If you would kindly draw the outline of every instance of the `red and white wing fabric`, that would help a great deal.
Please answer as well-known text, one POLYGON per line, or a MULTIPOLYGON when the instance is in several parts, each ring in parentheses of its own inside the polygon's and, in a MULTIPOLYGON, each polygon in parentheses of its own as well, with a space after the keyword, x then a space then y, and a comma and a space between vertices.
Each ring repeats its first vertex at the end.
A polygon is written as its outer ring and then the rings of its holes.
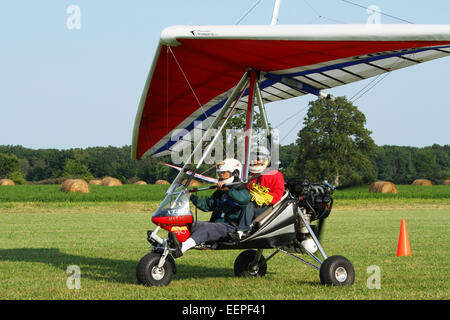
MULTIPOLYGON (((136 117, 132 145, 132 158, 138 158, 167 155, 197 127, 207 128, 217 115, 231 92, 248 69, 260 70, 259 86, 265 103, 291 98, 311 93, 318 95, 322 89, 327 89, 370 78, 387 72, 450 55, 450 25, 265 25, 261 26, 177 26, 168 28, 163 31, 143 92, 136 117)), ((248 92, 244 92, 237 104, 237 108, 246 109, 248 92)))

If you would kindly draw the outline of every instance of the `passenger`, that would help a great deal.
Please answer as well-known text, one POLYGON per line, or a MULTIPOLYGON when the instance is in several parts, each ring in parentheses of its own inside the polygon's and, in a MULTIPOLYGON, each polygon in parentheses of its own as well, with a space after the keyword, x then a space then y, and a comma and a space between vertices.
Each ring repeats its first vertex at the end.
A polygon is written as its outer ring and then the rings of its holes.
POLYGON ((265 172, 269 166, 271 161, 270 154, 265 147, 259 147, 254 154, 252 152, 249 169, 250 175, 247 187, 250 192, 251 197, 251 201, 241 216, 237 227, 237 231, 229 233, 229 236, 237 242, 248 236, 252 231, 252 221, 262 213, 281 200, 284 193, 285 181, 282 173, 277 170, 272 170, 265 172), (255 177, 253 180, 251 176, 255 177))
POLYGON ((250 195, 244 184, 237 184, 230 187, 224 185, 240 181, 241 169, 241 164, 238 160, 232 159, 227 159, 218 165, 217 172, 219 179, 217 186, 217 190, 211 196, 200 198, 194 195, 190 195, 190 199, 196 207, 205 212, 213 211, 209 222, 203 221, 198 221, 193 224, 191 230, 191 236, 181 244, 173 232, 169 232, 169 241, 171 241, 171 247, 176 249, 172 255, 176 258, 180 257, 188 250, 195 247, 197 245, 207 241, 214 241, 226 237, 229 232, 235 232, 241 214, 250 202, 250 195))

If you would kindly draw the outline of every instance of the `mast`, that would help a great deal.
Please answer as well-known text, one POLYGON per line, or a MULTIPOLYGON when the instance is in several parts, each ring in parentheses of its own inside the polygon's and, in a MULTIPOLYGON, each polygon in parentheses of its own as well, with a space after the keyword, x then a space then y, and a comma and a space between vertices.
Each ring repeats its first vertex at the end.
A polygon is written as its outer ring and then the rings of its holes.
POLYGON ((276 25, 278 21, 279 12, 281 1, 282 0, 276 0, 275 3, 272 19, 271 25, 276 25))

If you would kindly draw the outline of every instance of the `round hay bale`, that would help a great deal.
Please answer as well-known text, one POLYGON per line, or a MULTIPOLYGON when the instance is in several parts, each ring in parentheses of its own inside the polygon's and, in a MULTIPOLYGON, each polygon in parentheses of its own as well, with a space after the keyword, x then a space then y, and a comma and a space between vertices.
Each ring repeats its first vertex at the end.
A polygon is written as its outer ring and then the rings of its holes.
POLYGON ((397 194, 398 192, 398 190, 395 184, 391 182, 383 181, 375 181, 377 182, 373 182, 369 187, 369 192, 384 193, 388 193, 397 194))
POLYGON ((445 180, 443 183, 443 185, 450 185, 450 180, 445 180))
POLYGON ((122 186, 122 182, 118 179, 111 177, 105 177, 102 181, 101 185, 106 186, 112 187, 113 186, 122 186))
POLYGON ((12 180, 8 179, 0 179, 0 186, 14 186, 15 184, 12 180))
POLYGON ((90 180, 89 183, 91 185, 100 185, 102 184, 102 180, 96 179, 92 179, 94 180, 90 180))
MULTIPOLYGON (((200 186, 200 182, 194 179, 195 180, 191 180, 189 184, 189 186, 195 187, 199 187, 200 186)), ((182 184, 185 184, 187 180, 185 178, 182 182, 182 184)))
POLYGON ((170 185, 170 183, 168 181, 164 180, 158 180, 154 183, 156 184, 163 185, 170 185))
POLYGON ((74 192, 83 193, 88 193, 91 191, 87 182, 81 179, 68 179, 61 184, 60 191, 69 192, 71 192, 76 193, 74 192))
POLYGON ((419 186, 432 186, 432 182, 430 180, 424 179, 417 179, 413 181, 412 185, 419 186))
POLYGON ((147 183, 146 182, 141 180, 142 181, 137 181, 133 184, 140 185, 147 185, 147 183))

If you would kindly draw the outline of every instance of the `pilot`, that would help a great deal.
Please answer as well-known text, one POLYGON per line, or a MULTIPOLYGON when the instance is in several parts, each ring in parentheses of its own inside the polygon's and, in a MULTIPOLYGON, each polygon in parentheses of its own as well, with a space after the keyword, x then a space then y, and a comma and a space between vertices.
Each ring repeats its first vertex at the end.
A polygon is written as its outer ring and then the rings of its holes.
POLYGON ((241 216, 235 233, 229 233, 229 236, 237 242, 249 235, 251 232, 252 227, 251 222, 259 215, 281 200, 284 193, 285 181, 282 173, 277 170, 268 170, 271 160, 270 153, 265 147, 259 146, 250 156, 249 170, 250 174, 247 185, 249 191, 251 196, 251 201, 241 216))
POLYGON ((171 241, 171 247, 176 249, 172 254, 175 258, 180 257, 188 250, 203 242, 210 241, 214 241, 226 237, 229 232, 235 232, 241 214, 250 202, 250 195, 244 183, 228 186, 225 185, 236 182, 240 182, 241 168, 241 163, 235 159, 227 159, 218 165, 217 172, 219 179, 217 186, 217 190, 210 196, 201 198, 191 194, 190 199, 196 207, 205 212, 213 211, 209 222, 203 221, 196 221, 191 228, 191 236, 181 244, 173 232, 169 232, 169 241, 171 241))

